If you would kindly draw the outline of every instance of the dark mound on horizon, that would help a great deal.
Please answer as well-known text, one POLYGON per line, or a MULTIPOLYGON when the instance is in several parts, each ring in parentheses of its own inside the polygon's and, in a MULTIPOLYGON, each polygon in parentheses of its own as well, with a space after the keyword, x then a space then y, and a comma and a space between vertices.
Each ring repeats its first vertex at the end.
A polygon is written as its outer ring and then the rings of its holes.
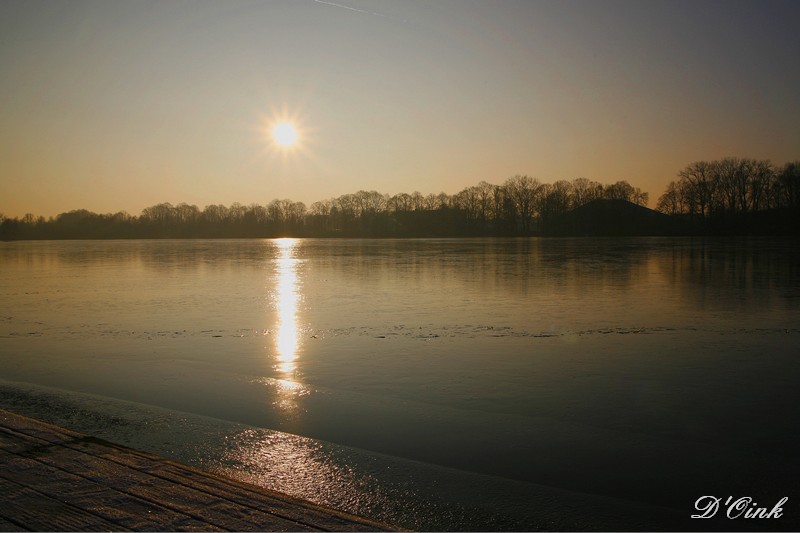
POLYGON ((674 234, 673 221, 669 216, 646 207, 640 206, 625 200, 611 199, 598 199, 576 208, 565 214, 554 227, 554 231, 547 233, 553 235, 600 236, 626 236, 667 235, 674 234))

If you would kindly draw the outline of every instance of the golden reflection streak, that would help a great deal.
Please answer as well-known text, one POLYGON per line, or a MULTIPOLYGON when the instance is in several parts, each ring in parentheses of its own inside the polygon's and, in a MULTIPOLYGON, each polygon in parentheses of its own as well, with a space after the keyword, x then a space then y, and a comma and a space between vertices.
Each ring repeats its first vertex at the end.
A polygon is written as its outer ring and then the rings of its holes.
POLYGON ((295 239, 281 239, 277 241, 279 252, 277 262, 277 295, 278 329, 276 338, 277 358, 279 362, 278 370, 284 374, 291 374, 296 368, 296 362, 299 345, 299 334, 297 321, 298 303, 298 281, 294 251, 296 244, 295 239))
POLYGON ((300 334, 298 322, 298 309, 301 296, 299 286, 297 267, 299 261, 295 256, 297 244, 297 239, 286 238, 275 241, 278 248, 277 269, 276 307, 278 321, 275 341, 277 365, 275 367, 279 374, 276 380, 279 398, 275 405, 286 411, 291 411, 297 408, 296 398, 307 393, 306 388, 300 383, 294 382, 294 375, 297 369, 297 362, 300 346, 300 334))

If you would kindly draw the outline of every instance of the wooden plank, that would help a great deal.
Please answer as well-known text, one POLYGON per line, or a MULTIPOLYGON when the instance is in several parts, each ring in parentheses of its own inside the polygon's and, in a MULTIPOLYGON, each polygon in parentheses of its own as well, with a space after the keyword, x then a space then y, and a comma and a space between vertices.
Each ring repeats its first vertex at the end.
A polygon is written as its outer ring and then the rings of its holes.
MULTIPOLYGON (((101 529, 216 530, 336 530, 359 531, 393 530, 388 526, 264 489, 211 474, 152 455, 4 411, 0 409, 0 480, 25 489, 19 492, 31 501, 37 497, 53 505, 68 506, 77 522, 82 515, 87 521, 86 530, 92 522, 89 517, 109 522, 101 529)), ((55 525, 49 512, 31 516, 29 500, 23 508, 0 495, 0 502, 10 501, 9 512, 0 514, 11 526, 33 529, 73 529, 73 522, 55 525), (42 528, 43 521, 51 525, 42 528)))
POLYGON ((321 529, 303 523, 285 519, 273 513, 265 512, 254 507, 239 505, 227 499, 222 495, 204 491, 130 467, 126 464, 108 459, 105 455, 113 448, 101 442, 82 442, 79 450, 67 445, 51 446, 47 452, 37 456, 36 460, 50 467, 79 477, 108 489, 118 491, 121 499, 129 496, 168 509, 222 529, 247 530, 257 523, 262 528, 273 530, 317 530, 321 529), (164 498, 164 494, 169 494, 169 499, 164 498))
POLYGON ((6 479, 0 479, 0 494, 3 494, 3 503, 0 507, 0 530, 5 531, 22 531, 26 530, 39 531, 55 530, 64 531, 98 531, 119 530, 126 529, 117 524, 109 521, 88 511, 78 508, 25 486, 6 479))
MULTIPOLYGON (((117 528, 139 530, 161 529, 160 524, 174 524, 176 529, 187 529, 192 530, 215 529, 204 522, 173 511, 165 507, 121 492, 105 485, 48 465, 40 460, 9 453, 4 450, 0 452, 0 478, 28 488, 42 495, 44 502, 55 500, 111 522, 117 528)), ((61 529, 54 523, 49 529, 61 529)))
MULTIPOLYGON (((381 524, 346 513, 324 507, 280 493, 199 470, 169 460, 161 459, 156 462, 148 462, 146 471, 171 482, 193 488, 215 496, 224 494, 226 500, 245 506, 279 515, 284 518, 315 527, 322 525, 326 528, 343 528, 349 531, 374 531, 378 526, 382 529, 394 529, 385 524, 381 524)), ((115 446, 107 459, 137 468, 144 458, 145 453, 115 446)))
POLYGON ((0 532, 13 532, 30 531, 24 528, 20 525, 5 519, 0 515, 0 532))
MULTIPOLYGON (((242 530, 252 528, 253 524, 258 524, 259 528, 274 530, 320 530, 310 522, 287 519, 275 513, 275 506, 244 505, 240 502, 233 502, 219 495, 227 493, 216 490, 200 490, 196 487, 184 484, 178 480, 150 474, 159 469, 158 462, 149 457, 150 464, 145 472, 130 466, 130 462, 118 461, 116 455, 126 452, 108 443, 86 439, 66 441, 61 444, 50 444, 28 435, 14 435, 13 431, 0 434, 5 442, 19 441, 14 448, 20 450, 28 446, 36 451, 36 460, 53 467, 146 501, 160 505, 224 529, 242 530), (170 493, 169 501, 162 498, 165 493, 170 493)), ((127 453, 135 459, 139 467, 146 458, 127 453)), ((307 514, 299 514, 303 518, 308 518, 307 514)))
POLYGON ((200 475, 196 472, 182 467, 165 464, 163 468, 156 473, 180 483, 214 494, 225 494, 227 499, 237 504, 263 510, 269 509, 270 511, 288 519, 328 530, 365 531, 389 531, 397 529, 390 526, 304 501, 282 494, 206 473, 200 475))

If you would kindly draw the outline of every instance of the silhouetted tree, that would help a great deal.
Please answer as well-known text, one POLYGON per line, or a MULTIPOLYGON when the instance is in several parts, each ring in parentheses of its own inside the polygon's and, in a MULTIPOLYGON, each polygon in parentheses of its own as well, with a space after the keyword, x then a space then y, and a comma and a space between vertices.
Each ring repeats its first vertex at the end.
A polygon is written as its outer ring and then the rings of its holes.
POLYGON ((792 209, 796 209, 800 208, 800 161, 794 161, 784 165, 779 174, 776 181, 777 185, 777 201, 779 206, 784 206, 792 209))
MULTIPOLYGON (((599 200, 605 200, 580 215, 591 224, 592 213, 616 208, 627 209, 622 201, 645 206, 648 199, 647 193, 623 180, 607 185, 583 178, 544 184, 529 176, 515 175, 499 186, 483 181, 453 194, 398 193, 393 196, 366 190, 312 203, 310 210, 303 203, 276 199, 265 205, 232 203, 229 208, 221 204, 209 204, 201 211, 196 205, 161 203, 145 208, 138 217, 124 212, 100 215, 84 210, 69 211, 48 220, 29 213, 19 219, 0 215, 0 239, 38 238, 229 237, 323 236, 407 236, 563 234, 571 230, 560 226, 570 212, 599 200)), ((730 157, 715 161, 697 161, 683 168, 658 199, 657 210, 694 223, 690 230, 741 232, 757 225, 766 231, 786 225, 789 220, 785 215, 755 216, 765 210, 800 210, 800 162, 790 162, 778 169, 768 161, 730 157)), ((621 232, 625 225, 621 218, 619 226, 621 232)))
POLYGON ((683 197, 679 185, 674 181, 670 181, 664 194, 662 194, 657 203, 657 210, 669 215, 677 215, 683 213, 684 211, 683 197))
POLYGON ((591 186, 591 182, 586 178, 575 178, 572 183, 572 202, 571 207, 574 208, 585 204, 595 199, 593 196, 593 189, 591 186))
POLYGON ((414 204, 412 196, 406 193, 398 193, 390 198, 388 205, 388 207, 391 211, 398 212, 406 212, 410 211, 414 209, 414 204))
POLYGON ((671 182, 659 199, 657 208, 667 214, 685 216, 693 226, 695 231, 733 233, 746 233, 750 232, 773 233, 797 232, 789 227, 794 225, 793 219, 786 213, 766 213, 777 210, 792 210, 790 196, 793 164, 789 163, 779 170, 768 160, 727 157, 716 161, 703 161, 691 163, 679 172, 677 181, 671 182))
POLYGON ((542 192, 542 185, 535 179, 528 176, 517 175, 507 180, 504 184, 505 191, 516 210, 522 233, 527 235, 531 232, 533 220, 538 198, 542 192))

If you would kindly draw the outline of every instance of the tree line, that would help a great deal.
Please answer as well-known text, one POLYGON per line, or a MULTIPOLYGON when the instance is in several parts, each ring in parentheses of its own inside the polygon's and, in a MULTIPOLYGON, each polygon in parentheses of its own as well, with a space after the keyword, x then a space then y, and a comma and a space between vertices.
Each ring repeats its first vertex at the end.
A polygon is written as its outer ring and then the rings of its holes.
POLYGON ((48 218, 27 214, 20 219, 0 216, 0 239, 168 238, 269 237, 336 237, 512 236, 537 234, 556 229, 561 218, 572 209, 599 199, 623 200, 640 205, 647 205, 649 194, 623 180, 607 185, 583 178, 547 184, 525 175, 516 175, 498 186, 483 181, 452 195, 444 193, 423 195, 419 192, 391 195, 365 190, 313 203, 307 207, 304 203, 277 199, 265 205, 235 203, 230 206, 211 204, 201 210, 197 205, 161 203, 144 209, 138 217, 122 211, 114 214, 97 214, 84 209, 67 212, 48 218))
MULTIPOLYGON (((98 214, 82 209, 47 218, 27 213, 22 219, 0 216, 0 239, 202 238, 330 237, 404 237, 511 236, 586 234, 596 221, 598 228, 615 204, 596 209, 586 209, 606 201, 622 201, 641 206, 648 204, 648 193, 624 181, 606 185, 583 178, 545 183, 526 175, 515 175, 498 186, 484 181, 452 195, 444 193, 423 195, 419 192, 392 195, 363 190, 310 204, 277 199, 265 204, 210 204, 201 209, 197 205, 161 203, 144 209, 137 217, 128 213, 98 214)), ((659 234, 770 233, 800 234, 800 160, 777 167, 769 161, 732 157, 714 161, 696 161, 683 168, 657 201, 656 209, 667 216, 646 228, 659 234)), ((616 234, 624 234, 627 223, 633 235, 637 229, 632 209, 615 218, 616 234)))
POLYGON ((677 180, 670 182, 657 203, 657 210, 682 219, 697 232, 713 232, 744 229, 748 226, 761 225, 773 226, 777 224, 792 225, 785 233, 797 233, 798 215, 800 208, 800 161, 790 162, 779 168, 767 160, 729 157, 713 161, 699 161, 689 164, 678 173, 677 180))

